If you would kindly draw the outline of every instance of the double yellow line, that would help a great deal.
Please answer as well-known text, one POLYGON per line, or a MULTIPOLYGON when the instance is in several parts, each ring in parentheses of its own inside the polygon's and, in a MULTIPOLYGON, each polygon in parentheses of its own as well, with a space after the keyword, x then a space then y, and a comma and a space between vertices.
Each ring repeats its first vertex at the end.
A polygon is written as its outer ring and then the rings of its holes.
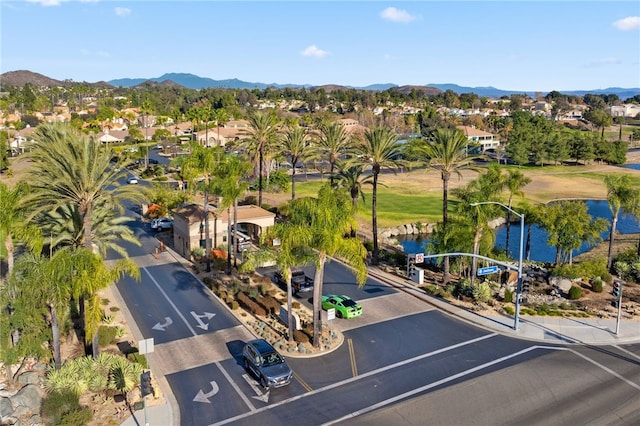
MULTIPOLYGON (((356 361, 354 348, 352 339, 348 339, 347 341, 350 363, 351 364, 352 376, 354 377, 358 376, 357 365, 356 361)), ((303 387, 306 391, 310 392, 313 390, 310 385, 303 380, 297 373, 293 372, 293 376, 303 387)))
POLYGON ((356 377, 358 375, 357 366, 354 349, 352 339, 348 339, 347 341, 350 361, 352 372, 353 377, 356 377))

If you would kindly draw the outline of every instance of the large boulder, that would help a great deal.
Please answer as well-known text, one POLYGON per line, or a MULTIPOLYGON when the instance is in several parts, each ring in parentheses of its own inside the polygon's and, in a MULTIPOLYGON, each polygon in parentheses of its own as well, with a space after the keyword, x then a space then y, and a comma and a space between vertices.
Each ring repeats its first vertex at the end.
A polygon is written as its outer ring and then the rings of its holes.
POLYGON ((28 384, 19 390, 15 395, 10 398, 12 404, 15 407, 21 406, 29 408, 35 412, 39 412, 40 407, 43 396, 43 392, 39 386, 32 384, 28 384))
POLYGON ((0 419, 3 419, 9 416, 13 411, 13 407, 10 399, 6 397, 0 397, 0 419))

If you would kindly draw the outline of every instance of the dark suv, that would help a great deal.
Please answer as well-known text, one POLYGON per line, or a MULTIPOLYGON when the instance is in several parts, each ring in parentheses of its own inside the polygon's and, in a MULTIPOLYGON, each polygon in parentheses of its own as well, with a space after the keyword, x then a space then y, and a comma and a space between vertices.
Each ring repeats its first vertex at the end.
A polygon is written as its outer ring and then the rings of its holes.
POLYGON ((245 369, 256 377, 264 388, 285 386, 289 384, 292 376, 292 371, 283 358, 265 339, 256 339, 246 343, 242 352, 245 369))
MULTIPOLYGON (((303 270, 293 270, 291 273, 292 293, 296 294, 302 292, 313 291, 313 279, 307 276, 303 270)), ((277 284, 286 289, 287 284, 282 272, 278 271, 274 274, 274 278, 277 284)))

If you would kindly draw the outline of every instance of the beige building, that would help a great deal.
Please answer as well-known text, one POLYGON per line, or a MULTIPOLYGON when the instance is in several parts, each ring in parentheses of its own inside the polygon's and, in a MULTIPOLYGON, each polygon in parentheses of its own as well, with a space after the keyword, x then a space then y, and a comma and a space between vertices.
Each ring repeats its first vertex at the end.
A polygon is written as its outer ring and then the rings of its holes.
MULTIPOLYGON (((205 214, 203 204, 192 204, 178 208, 173 211, 174 224, 173 229, 175 250, 185 257, 189 257, 192 250, 198 247, 206 247, 205 214)), ((268 227, 274 225, 275 219, 275 214, 254 205, 246 205, 237 207, 237 216, 238 230, 250 237, 253 242, 257 242, 262 232, 268 227)), ((229 215, 232 224, 234 220, 234 209, 220 209, 210 205, 209 212, 209 237, 212 249, 227 244, 228 224, 229 215)))

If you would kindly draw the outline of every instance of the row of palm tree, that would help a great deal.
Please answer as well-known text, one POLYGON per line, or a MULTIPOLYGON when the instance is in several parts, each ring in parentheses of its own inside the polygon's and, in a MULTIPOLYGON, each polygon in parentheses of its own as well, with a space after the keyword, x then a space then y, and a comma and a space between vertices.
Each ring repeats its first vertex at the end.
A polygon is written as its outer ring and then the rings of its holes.
POLYGON ((90 341, 93 356, 98 354, 98 327, 103 315, 97 292, 112 284, 125 273, 138 278, 139 270, 121 245, 122 240, 138 243, 123 217, 125 200, 139 201, 147 196, 139 188, 120 184, 125 175, 125 163, 111 163, 113 156, 111 150, 100 146, 99 142, 78 132, 67 124, 47 124, 39 127, 34 133, 35 144, 25 156, 31 164, 25 181, 10 190, 4 185, 0 185, 3 196, 2 229, 9 255, 7 279, 0 292, 6 328, 2 329, 1 352, 3 357, 21 350, 32 351, 34 347, 20 337, 25 334, 25 325, 21 322, 26 310, 40 313, 30 318, 40 320, 30 326, 36 328, 45 323, 50 330, 52 353, 55 367, 59 368, 62 361, 60 353, 60 328, 72 310, 77 310, 80 323, 80 336, 86 350, 90 341), (120 261, 106 263, 104 258, 108 250, 113 250, 124 257, 120 261), (13 239, 26 244, 14 264, 13 239))

